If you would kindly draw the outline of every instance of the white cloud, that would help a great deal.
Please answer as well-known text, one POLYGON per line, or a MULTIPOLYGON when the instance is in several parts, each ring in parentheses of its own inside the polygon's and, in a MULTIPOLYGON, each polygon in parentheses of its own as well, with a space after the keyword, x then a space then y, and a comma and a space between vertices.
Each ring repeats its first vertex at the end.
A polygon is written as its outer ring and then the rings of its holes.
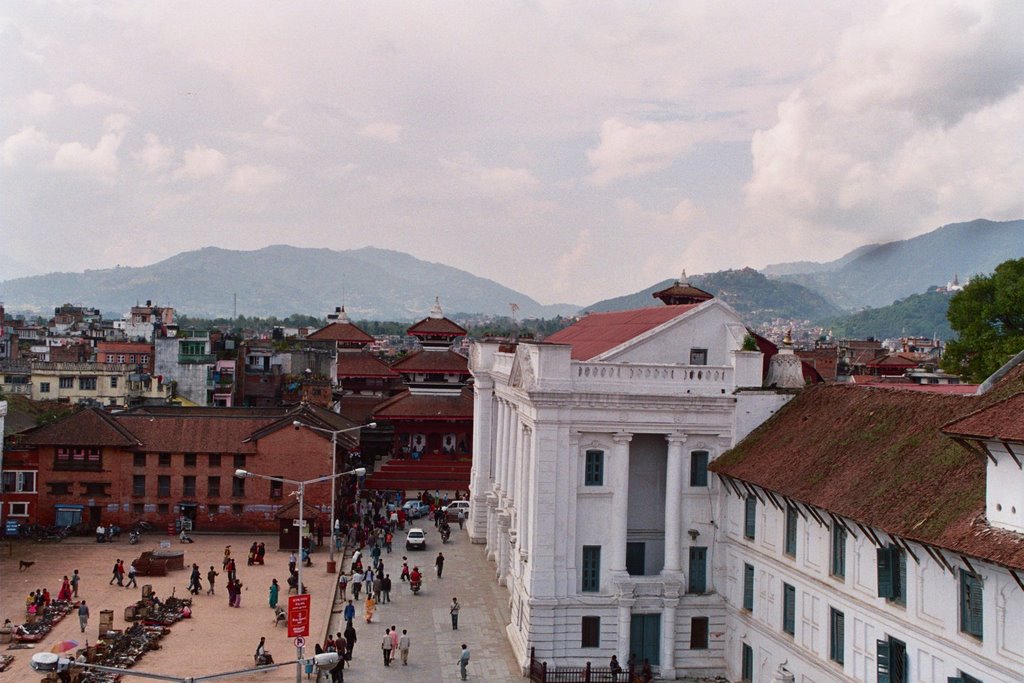
POLYGON ((142 149, 132 154, 137 163, 148 173, 159 173, 168 169, 175 163, 175 151, 173 147, 162 144, 158 136, 152 133, 147 133, 145 137, 146 144, 142 149))
POLYGON ((123 140, 123 133, 118 131, 105 133, 94 148, 90 148, 78 142, 70 142, 61 144, 55 153, 52 164, 53 168, 59 171, 77 173, 94 176, 106 180, 112 180, 119 168, 118 150, 123 140))
POLYGON ((378 140, 391 144, 397 143, 400 139, 402 131, 402 126, 393 123, 381 122, 373 122, 363 126, 358 132, 360 136, 378 140))
POLYGON ((496 199, 504 199, 533 189, 540 183, 529 169, 499 166, 495 167, 485 166, 471 155, 464 154, 453 158, 443 158, 439 160, 442 167, 450 172, 455 177, 472 188, 479 194, 496 199))
POLYGON ((2 158, 5 166, 14 166, 24 163, 40 162, 51 158, 57 144, 50 140, 45 133, 32 126, 28 126, 5 139, 2 146, 2 158))
POLYGON ((270 165, 242 165, 235 168, 232 172, 227 184, 227 189, 233 192, 247 194, 258 194, 283 181, 286 176, 282 171, 270 165))
POLYGON ((55 98, 52 94, 39 90, 34 90, 28 94, 14 99, 12 109, 20 115, 28 119, 35 119, 47 116, 54 111, 55 98))
POLYGON ((65 93, 72 105, 83 108, 92 107, 102 107, 128 110, 132 110, 136 108, 125 100, 105 93, 84 83, 77 83, 66 88, 65 93))
POLYGON ((555 276, 553 286, 555 291, 568 293, 573 291, 572 284, 583 277, 582 269, 591 253, 592 232, 585 228, 578 231, 575 240, 569 249, 559 255, 555 265, 555 276))
POLYGON ((599 146, 587 151, 587 157, 594 170, 588 180, 601 186, 622 177, 643 175, 666 168, 700 142, 709 139, 721 127, 702 122, 683 121, 628 123, 615 117, 604 121, 601 127, 599 146))
POLYGON ((182 164, 173 173, 175 179, 189 179, 198 180, 221 174, 226 169, 226 156, 217 149, 198 145, 184 151, 182 164))

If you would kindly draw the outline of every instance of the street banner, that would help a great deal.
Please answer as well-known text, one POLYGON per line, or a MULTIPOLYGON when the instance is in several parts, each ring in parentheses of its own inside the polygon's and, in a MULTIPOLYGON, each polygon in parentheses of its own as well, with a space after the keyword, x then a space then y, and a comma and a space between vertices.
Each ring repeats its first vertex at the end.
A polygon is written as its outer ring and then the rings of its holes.
POLYGON ((305 637, 310 635, 310 621, 311 597, 308 593, 303 595, 289 596, 288 611, 288 638, 305 637))

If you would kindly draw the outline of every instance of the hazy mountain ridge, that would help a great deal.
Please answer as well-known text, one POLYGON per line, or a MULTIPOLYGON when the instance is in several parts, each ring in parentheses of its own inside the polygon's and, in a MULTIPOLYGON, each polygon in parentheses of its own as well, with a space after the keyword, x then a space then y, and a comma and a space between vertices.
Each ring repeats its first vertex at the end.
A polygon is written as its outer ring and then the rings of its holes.
MULTIPOLYGON (((748 324, 756 326, 778 318, 817 320, 837 316, 841 311, 827 300, 811 290, 799 284, 772 279, 751 268, 728 270, 689 277, 690 282, 722 299, 735 309, 748 324)), ((652 294, 671 285, 674 280, 670 279, 658 283, 639 292, 621 297, 604 300, 585 307, 586 311, 599 312, 658 306, 664 305, 658 300, 653 298, 652 294)))
POLYGON ((762 271, 781 280, 798 283, 817 291, 837 305, 848 310, 867 306, 880 307, 913 294, 924 292, 930 287, 946 285, 956 274, 963 281, 976 274, 988 273, 1005 260, 1024 256, 1024 220, 998 222, 980 219, 969 222, 945 225, 931 232, 910 239, 866 246, 855 250, 837 260, 824 264, 803 262, 770 265, 762 271), (804 268, 803 272, 795 272, 798 267, 804 268))
POLYGON ((867 309, 823 323, 839 338, 861 339, 871 337, 879 339, 900 337, 904 335, 934 337, 941 339, 950 339, 955 336, 946 315, 952 293, 934 289, 923 294, 915 294, 884 307, 867 309))
POLYGON ((167 305, 193 316, 232 316, 233 294, 237 292, 239 314, 288 316, 293 313, 325 314, 343 303, 353 319, 416 320, 426 316, 438 295, 444 311, 508 315, 510 301, 520 305, 519 317, 549 317, 572 314, 579 307, 568 304, 542 305, 524 294, 450 266, 423 261, 404 253, 370 247, 348 251, 276 245, 253 251, 241 251, 210 247, 184 252, 149 266, 89 270, 83 273, 57 273, 15 279, 0 283, 0 298, 10 310, 48 311, 63 302, 80 302, 110 313, 122 314, 138 302, 148 300, 167 305))

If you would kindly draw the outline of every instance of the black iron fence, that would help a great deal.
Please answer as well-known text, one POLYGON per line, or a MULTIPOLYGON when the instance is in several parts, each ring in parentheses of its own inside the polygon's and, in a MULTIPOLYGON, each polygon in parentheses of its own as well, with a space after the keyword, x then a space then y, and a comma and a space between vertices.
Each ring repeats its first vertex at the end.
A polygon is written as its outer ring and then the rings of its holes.
POLYGON ((549 667, 547 663, 536 660, 534 648, 531 648, 531 652, 529 676, 531 683, 640 683, 640 678, 635 675, 631 667, 629 671, 621 670, 616 672, 607 666, 593 666, 589 661, 583 666, 569 666, 549 667))

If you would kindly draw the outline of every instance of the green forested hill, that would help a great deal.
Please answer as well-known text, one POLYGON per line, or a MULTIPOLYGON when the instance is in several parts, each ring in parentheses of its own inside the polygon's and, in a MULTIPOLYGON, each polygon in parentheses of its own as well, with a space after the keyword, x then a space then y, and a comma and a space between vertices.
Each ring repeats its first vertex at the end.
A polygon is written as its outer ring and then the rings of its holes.
POLYGON ((951 294, 933 289, 923 294, 915 294, 897 301, 888 306, 877 308, 870 308, 851 315, 836 318, 826 323, 836 337, 861 339, 872 337, 879 339, 897 337, 905 335, 914 336, 937 337, 941 339, 949 339, 954 336, 946 316, 951 294))

